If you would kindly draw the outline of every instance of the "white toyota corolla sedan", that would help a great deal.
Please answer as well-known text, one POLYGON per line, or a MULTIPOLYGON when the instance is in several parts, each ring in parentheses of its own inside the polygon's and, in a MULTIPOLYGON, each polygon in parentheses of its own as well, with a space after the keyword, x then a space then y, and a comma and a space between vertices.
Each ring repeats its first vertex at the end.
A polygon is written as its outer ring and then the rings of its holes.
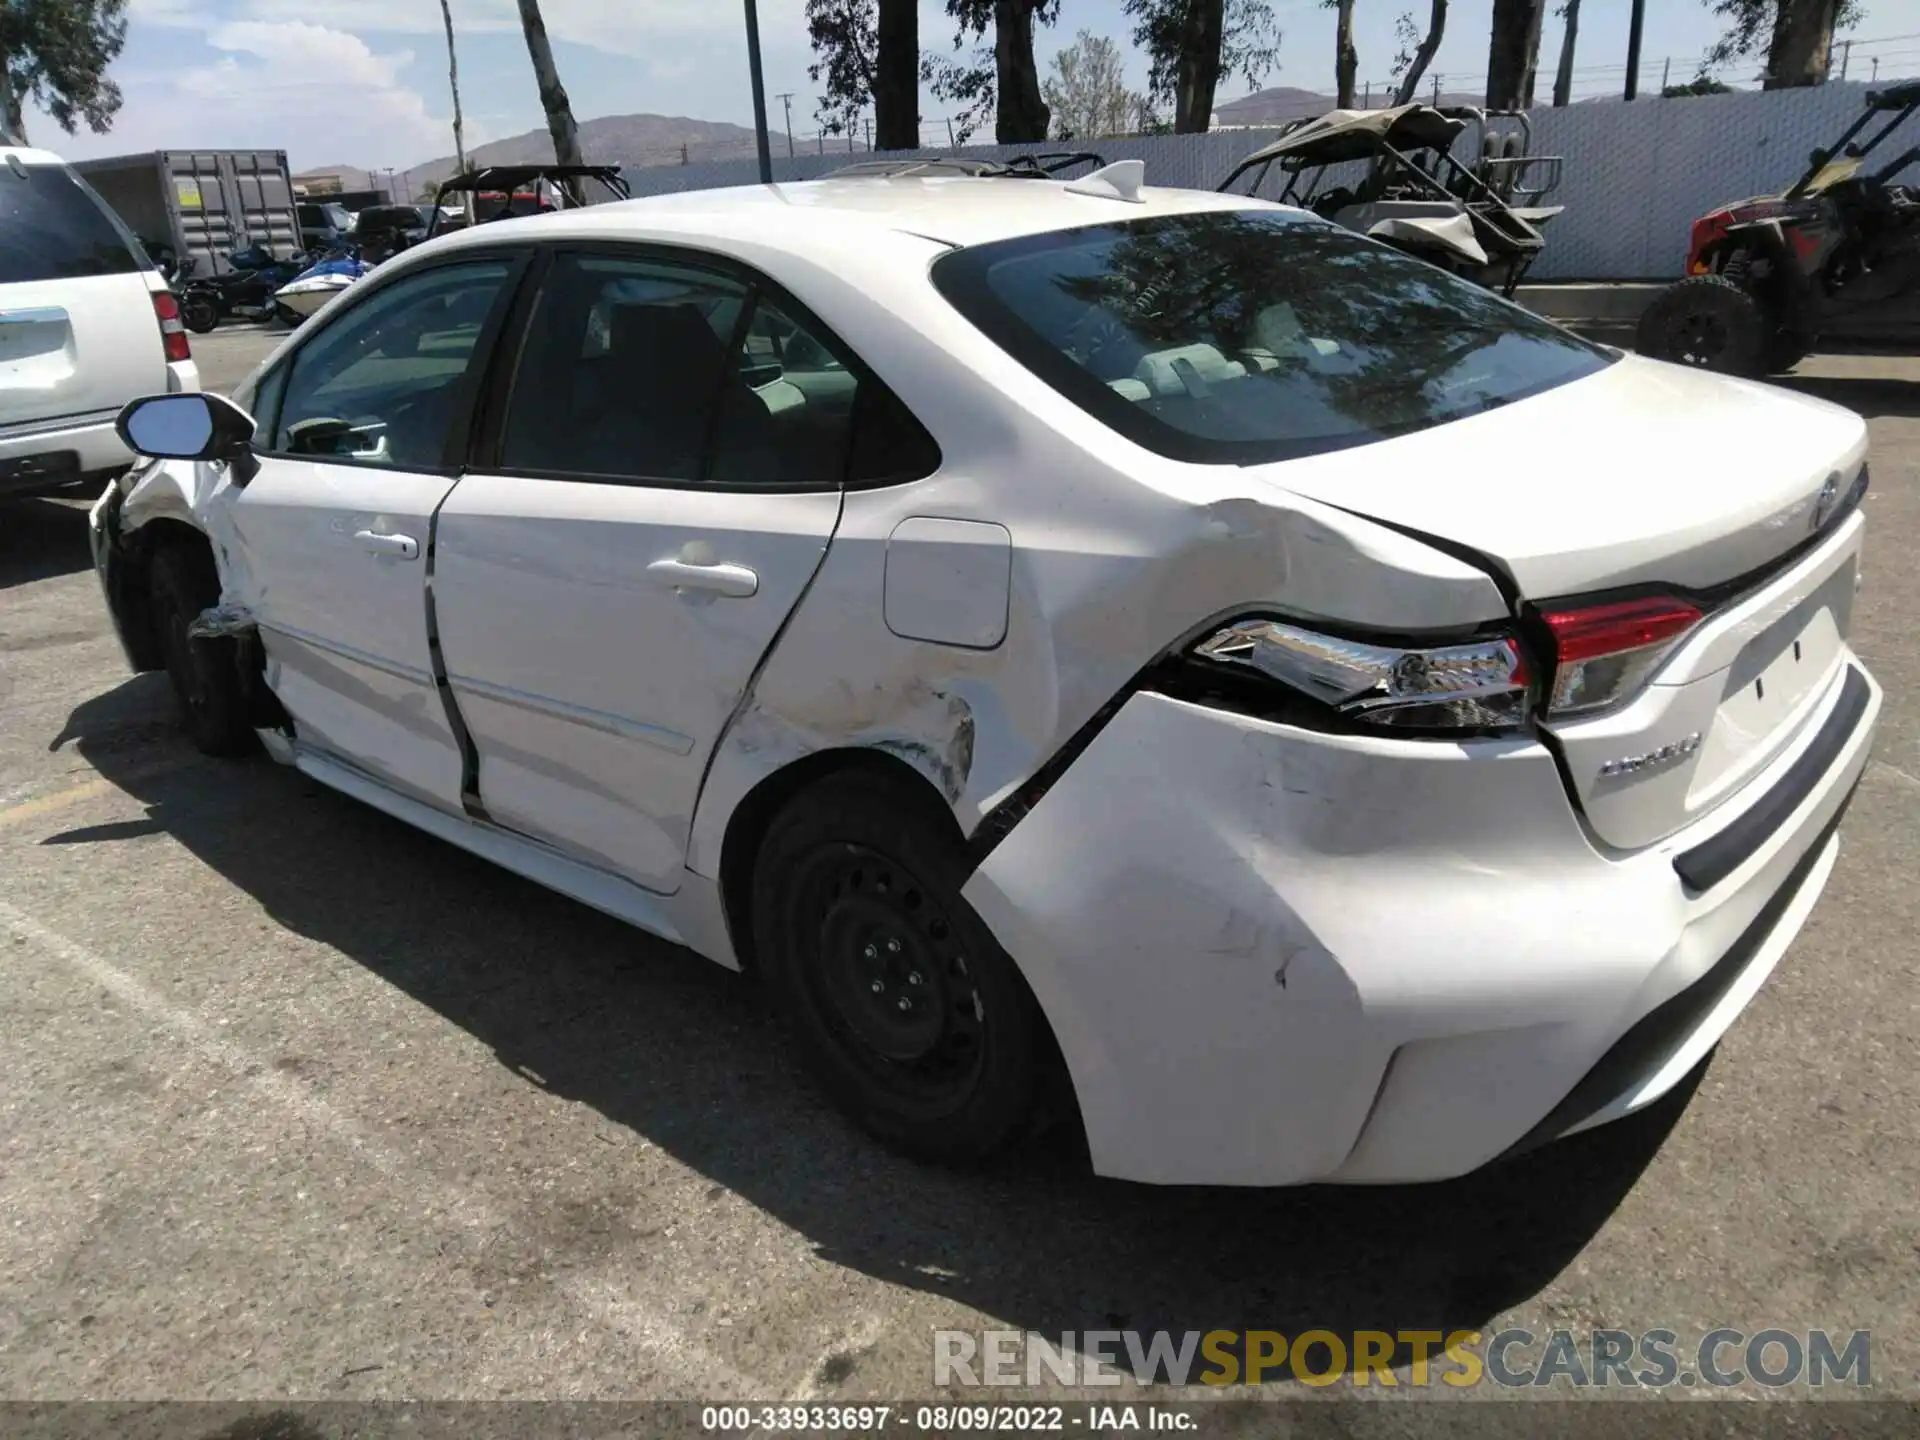
POLYGON ((402 255, 325 309, 226 401, 180 394, 134 402, 120 422, 144 462, 93 510, 96 564, 132 665, 170 671, 195 741, 215 753, 252 747, 443 839, 767 982, 824 1087, 865 1127, 918 1155, 972 1160, 1022 1133, 1056 1083, 1072 1097, 1098 1172, 1152 1182, 1402 1181, 1445 1177, 1642 1107, 1676 1084, 1732 1024, 1800 929, 1836 862, 1836 825, 1866 762, 1882 696, 1847 644, 1862 541, 1866 431, 1854 414, 1788 392, 1623 356, 1309 214, 1236 197, 1144 187, 1130 162, 1083 180, 876 177, 678 195, 473 228, 402 255))

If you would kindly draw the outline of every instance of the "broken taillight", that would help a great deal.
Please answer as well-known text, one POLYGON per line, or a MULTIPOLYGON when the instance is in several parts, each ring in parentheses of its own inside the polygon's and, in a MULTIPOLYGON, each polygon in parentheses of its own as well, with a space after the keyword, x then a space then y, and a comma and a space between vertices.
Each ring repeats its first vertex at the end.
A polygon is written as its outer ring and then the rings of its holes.
POLYGON ((163 339, 165 357, 168 362, 191 360, 190 342, 183 323, 181 308, 177 298, 170 290, 158 290, 152 294, 153 307, 163 339))
POLYGON ((1670 597, 1649 597, 1546 612, 1542 616, 1554 644, 1554 672, 1547 703, 1548 715, 1574 714, 1604 708, 1637 691, 1677 643, 1703 619, 1703 611, 1688 602, 1670 597))
POLYGON ((1455 730, 1507 729, 1524 725, 1529 707, 1529 668, 1517 638, 1503 634, 1440 646, 1410 647, 1347 639, 1273 619, 1247 618, 1229 624, 1198 644, 1191 653, 1198 659, 1250 668, 1356 722, 1386 727, 1455 730))

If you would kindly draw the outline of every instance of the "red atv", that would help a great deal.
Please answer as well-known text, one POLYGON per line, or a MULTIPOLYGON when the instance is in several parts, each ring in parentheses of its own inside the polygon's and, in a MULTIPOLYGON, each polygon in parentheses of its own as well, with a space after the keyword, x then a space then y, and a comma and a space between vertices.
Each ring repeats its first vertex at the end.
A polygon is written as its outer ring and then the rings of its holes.
POLYGON ((1736 375, 1758 376, 1790 369, 1826 334, 1861 349, 1908 351, 1920 348, 1920 197, 1891 179, 1920 156, 1920 145, 1907 149, 1878 171, 1864 171, 1863 160, 1920 107, 1920 80, 1867 94, 1866 109, 1829 149, 1813 151, 1808 171, 1784 194, 1730 204, 1699 219, 1692 227, 1686 277, 1665 291, 1642 312, 1636 348, 1653 357, 1736 375), (1868 139, 1854 139, 1878 116, 1889 117, 1868 139))

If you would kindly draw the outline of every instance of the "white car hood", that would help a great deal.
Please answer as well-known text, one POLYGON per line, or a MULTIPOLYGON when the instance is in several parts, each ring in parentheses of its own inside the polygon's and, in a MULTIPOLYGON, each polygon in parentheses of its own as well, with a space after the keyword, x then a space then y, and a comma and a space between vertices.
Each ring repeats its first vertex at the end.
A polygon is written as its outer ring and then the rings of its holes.
POLYGON ((1645 582, 1703 589, 1762 568, 1811 534, 1825 481, 1838 474, 1843 495, 1865 455, 1865 422, 1851 411, 1783 389, 1627 356, 1597 374, 1484 413, 1397 439, 1251 470, 1252 475, 1298 494, 1472 551, 1507 571, 1523 596, 1536 601, 1645 582))

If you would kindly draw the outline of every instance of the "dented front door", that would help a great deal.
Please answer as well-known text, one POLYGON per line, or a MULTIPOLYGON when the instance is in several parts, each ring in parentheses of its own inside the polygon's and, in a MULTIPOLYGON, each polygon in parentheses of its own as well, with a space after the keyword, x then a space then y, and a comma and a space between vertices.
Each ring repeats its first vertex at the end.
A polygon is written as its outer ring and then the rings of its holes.
POLYGON ((268 681, 293 720, 298 743, 445 810, 462 809, 463 755, 435 675, 428 595, 434 515, 455 484, 465 415, 484 357, 479 337, 505 298, 516 261, 481 257, 415 269, 327 318, 255 389, 257 469, 245 485, 222 493, 223 514, 208 525, 226 555, 226 596, 252 611, 268 655, 268 681))

